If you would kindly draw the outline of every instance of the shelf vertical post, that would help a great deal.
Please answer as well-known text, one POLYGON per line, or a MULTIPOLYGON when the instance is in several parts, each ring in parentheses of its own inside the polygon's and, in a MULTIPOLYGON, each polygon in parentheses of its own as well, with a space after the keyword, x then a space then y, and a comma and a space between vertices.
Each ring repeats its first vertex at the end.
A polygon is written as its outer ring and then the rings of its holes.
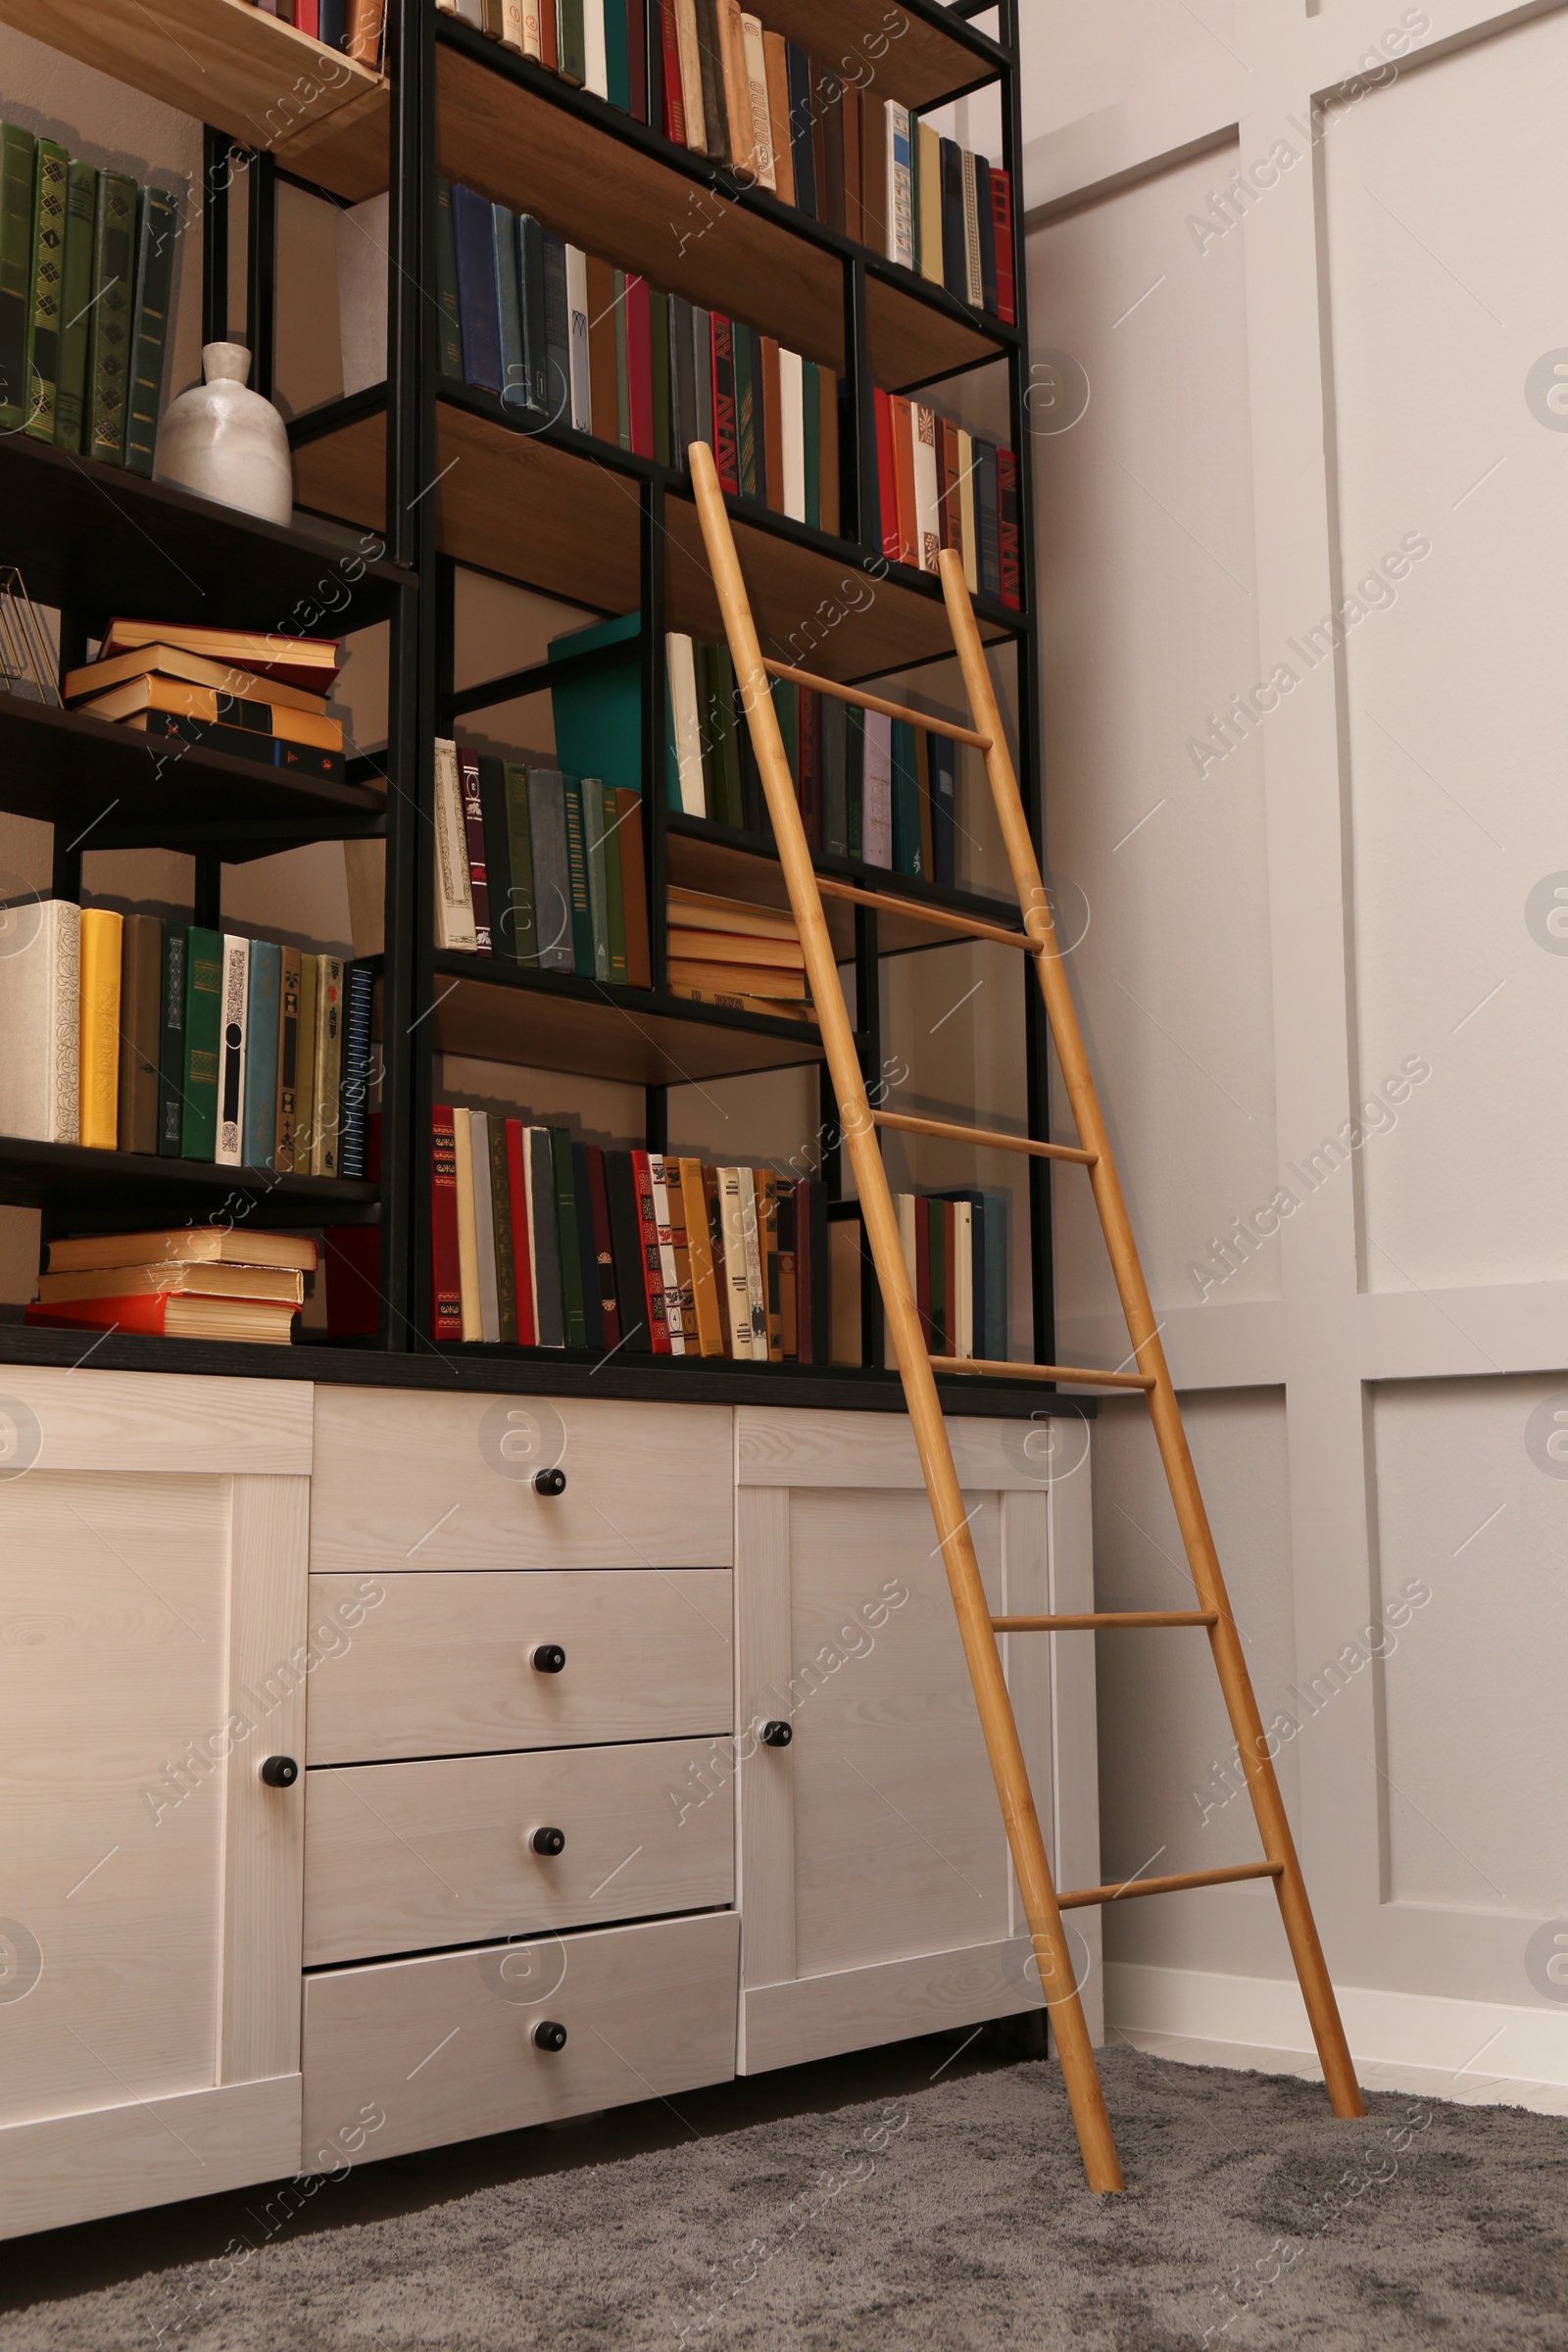
MULTIPOLYGON (((881 970, 878 950, 878 918, 874 910, 858 906, 855 910, 856 1042, 862 1078, 874 1102, 882 1099, 874 1091, 880 1084, 882 1070, 881 970)), ((881 1366, 884 1350, 884 1319, 880 1288, 869 1266, 869 1245, 862 1237, 862 1261, 867 1270, 861 1281, 862 1363, 873 1368, 881 1366)), ((880 1130, 872 1135, 876 1150, 882 1150, 880 1130)))
POLYGON ((227 134, 204 124, 203 140, 204 164, 202 225, 202 343, 228 339, 229 231, 229 192, 232 173, 232 143, 227 134))
MULTIPOLYGON (((665 627, 663 485, 651 478, 641 483, 639 551, 641 625, 639 637, 642 706, 644 849, 652 984, 663 994, 666 970, 666 883, 665 682, 664 643, 665 627)), ((662 1155, 668 1149, 668 1087, 660 1083, 645 1087, 644 1141, 647 1152, 662 1155)))
POLYGON ((844 537, 854 537, 863 564, 874 563, 882 553, 879 539, 873 544, 872 519, 877 504, 872 494, 876 476, 874 391, 868 345, 865 269, 858 255, 846 262, 844 275, 844 337, 848 415, 841 424, 841 526, 844 537), (853 515, 853 531, 847 522, 853 515))
POLYGON ((436 701, 435 459, 436 321, 426 290, 436 283, 431 193, 434 148, 434 13, 420 0, 395 0, 389 12, 389 69, 393 82, 387 380, 386 539, 389 556, 410 574, 393 615, 389 688, 388 797, 383 1002, 383 1152, 381 1185, 381 1276, 385 1344, 394 1350, 416 1348, 425 1331, 429 1286, 430 1106, 432 1098, 433 919, 433 747, 436 701))
POLYGON ((250 152, 247 187, 247 335, 252 356, 250 387, 270 401, 274 394, 275 352, 276 182, 274 158, 267 151, 250 152))

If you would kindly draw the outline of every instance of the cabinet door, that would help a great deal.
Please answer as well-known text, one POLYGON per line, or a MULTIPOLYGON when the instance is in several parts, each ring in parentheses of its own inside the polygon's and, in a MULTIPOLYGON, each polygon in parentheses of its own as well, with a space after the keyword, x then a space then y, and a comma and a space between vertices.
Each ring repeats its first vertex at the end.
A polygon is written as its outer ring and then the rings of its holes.
MULTIPOLYGON (((743 1930, 741 2069, 749 2072, 1037 2007, 1041 1996, 946 1578, 906 1419, 741 1409, 739 1423, 737 1760, 743 1930), (763 1744, 761 1725, 788 1722, 789 1744, 763 1744)), ((1091 1607, 1086 1424, 959 1421, 950 1424, 986 1593, 996 1614, 1091 1607)), ((1081 1886, 1099 1879, 1092 1638, 1012 1636, 1004 1643, 1009 1688, 1058 1885, 1081 1886)), ((1068 1921, 1092 2030, 1099 2033, 1099 1914, 1083 1911, 1068 1921)))
POLYGON ((5 1369, 0 1374, 0 2236, 214 2190, 294 2170, 298 2164, 300 1940, 303 1789, 265 1786, 259 1765, 275 1752, 303 1760, 307 1645, 309 1390, 296 1384, 5 1369))

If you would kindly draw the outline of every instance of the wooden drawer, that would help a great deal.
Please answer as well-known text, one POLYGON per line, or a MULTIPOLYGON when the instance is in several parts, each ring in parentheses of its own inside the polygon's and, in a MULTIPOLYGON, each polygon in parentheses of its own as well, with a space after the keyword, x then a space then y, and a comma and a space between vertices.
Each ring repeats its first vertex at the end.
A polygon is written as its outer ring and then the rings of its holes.
POLYGON ((416 1393, 322 1386, 316 1390, 311 1565, 318 1571, 430 1571, 568 1567, 731 1566, 733 1559, 733 1415, 724 1407, 416 1393), (533 1475, 554 1466, 565 1473, 565 1490, 554 1497, 535 1493, 533 1475))
POLYGON ((305 1845, 305 1965, 314 1966, 547 1929, 577 1927, 729 1904, 733 1898, 733 1811, 725 1766, 711 1770, 712 1741, 688 1740, 317 1770, 308 1775, 305 1845), (564 1848, 553 1856, 532 1850, 531 1833, 547 1825, 564 1834, 564 1848), (706 1763, 716 1793, 704 1803, 697 1774, 706 1763))
POLYGON ((387 1579, 376 1601, 363 1604, 360 1578, 312 1577, 312 1625, 361 1619, 344 1647, 320 1663, 310 1684, 308 1762, 336 1764, 721 1734, 733 1727, 731 1577, 728 1570, 599 1571, 524 1574, 413 1574, 387 1579), (546 1674, 529 1664, 534 1649, 547 1643, 565 1650, 564 1668, 546 1674))
POLYGON ((739 1922, 734 1912, 716 1914, 332 1972, 305 1979, 303 2164, 306 2170, 341 2165, 340 2133, 362 2134, 356 2149, 368 2160, 729 2081, 734 2071, 739 1922), (566 2027, 565 2047, 552 2053, 535 2045, 532 2030, 547 2020, 566 2027))

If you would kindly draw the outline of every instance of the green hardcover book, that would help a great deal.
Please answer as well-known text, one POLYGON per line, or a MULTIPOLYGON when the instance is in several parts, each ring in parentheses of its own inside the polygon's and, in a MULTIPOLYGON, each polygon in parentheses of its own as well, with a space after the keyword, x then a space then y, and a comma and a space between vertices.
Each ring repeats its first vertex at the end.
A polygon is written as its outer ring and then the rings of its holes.
POLYGON ((28 412, 27 377, 33 236, 33 190, 36 142, 31 134, 16 125, 0 122, 0 429, 14 431, 24 425, 28 412))
POLYGON ((504 793, 511 885, 511 952, 518 963, 537 968, 539 961, 538 928, 533 877, 527 772, 523 764, 509 762, 504 766, 504 793))
POLYGON ((608 0, 604 10, 607 85, 608 101, 622 112, 631 113, 630 58, 628 46, 626 10, 615 0, 608 0))
POLYGON ((610 933, 606 874, 606 830, 604 814, 604 786, 600 778, 583 777, 579 786, 586 845, 593 947, 593 975, 600 983, 608 982, 611 976, 610 933))
POLYGON ((628 981, 621 869, 620 818, 614 789, 608 784, 601 786, 602 804, 602 825, 610 968, 609 977, 612 985, 626 986, 628 981))
POLYGON ((102 172, 96 220, 88 375, 88 410, 84 437, 86 454, 119 466, 123 459, 128 349, 132 318, 134 252, 138 190, 135 181, 122 173, 102 172))
POLYGON ((618 445, 625 450, 631 449, 629 415, 629 368, 627 332, 626 274, 616 268, 612 272, 613 294, 613 321, 616 392, 616 428, 618 445))
POLYGON ((33 210, 27 374, 27 432, 48 442, 55 438, 68 191, 68 157, 65 149, 50 138, 37 140, 33 210))
POLYGON ((563 78, 581 86, 586 82, 586 65, 584 0, 556 0, 558 70, 563 78))
POLYGON ((511 1188, 505 1117, 492 1115, 487 1122, 500 1341, 514 1344, 518 1341, 515 1255, 511 1207, 511 1188))
POLYGON ((216 1157, 224 941, 219 931, 193 926, 186 931, 183 1078, 181 1157, 212 1162, 216 1157))
POLYGON ((564 781, 568 887, 570 899, 573 971, 580 977, 595 977, 594 942, 586 830, 584 825, 580 779, 568 774, 564 781))
POLYGON ((152 473, 164 383, 178 210, 172 194, 151 186, 142 194, 136 284, 127 388, 124 462, 127 468, 149 477, 152 473))
POLYGON ((802 398, 804 430, 805 518, 808 526, 820 528, 820 399, 816 365, 808 361, 802 361, 802 398))
POLYGON ((732 330, 738 475, 741 497, 758 498, 756 404, 758 390, 754 361, 757 356, 751 332, 737 321, 732 330))
POLYGON ((55 431, 56 445, 78 453, 82 450, 90 333, 94 237, 99 174, 94 167, 73 160, 69 165, 55 431))
POLYGON ((463 381, 463 369, 456 234, 450 179, 438 175, 436 182, 436 259, 440 374, 447 378, 463 381))
POLYGON ((181 1157, 183 1138, 184 1031, 186 993, 186 959, 187 934, 184 925, 164 921, 159 1077, 158 1153, 162 1156, 181 1157))
POLYGON ((583 1300, 581 1261, 571 1140, 568 1130, 552 1126, 549 1130, 555 1185, 564 1347, 586 1348, 588 1342, 583 1300))
POLYGON ((549 641, 548 656, 553 664, 587 652, 602 656, 587 672, 551 684, 551 700, 558 761, 567 772, 598 777, 606 784, 640 792, 642 779, 642 718, 641 613, 633 612, 549 641))
MULTIPOLYGON (((651 363, 654 426, 654 453, 659 462, 666 466, 675 465, 670 426, 670 298, 650 288, 649 301, 651 363)), ((607 20, 618 12, 612 6, 606 10, 607 20)))
POLYGON ((891 724, 893 871, 909 876, 920 876, 923 871, 917 737, 915 728, 906 720, 895 719, 891 724))

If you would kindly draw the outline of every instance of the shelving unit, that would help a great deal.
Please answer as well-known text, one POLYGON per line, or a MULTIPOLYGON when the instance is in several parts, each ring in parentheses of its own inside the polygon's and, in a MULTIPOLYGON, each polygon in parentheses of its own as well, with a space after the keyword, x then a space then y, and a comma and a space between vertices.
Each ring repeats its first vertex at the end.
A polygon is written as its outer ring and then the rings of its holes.
MULTIPOLYGON (((422 0, 390 0, 386 75, 352 68, 279 135, 265 136, 283 88, 323 79, 319 47, 242 0, 160 0, 155 39, 137 0, 61 0, 40 26, 18 0, 0 0, 0 18, 208 122, 208 225, 222 231, 221 162, 231 140, 260 152, 252 183, 249 328, 260 388, 270 389, 274 184, 279 173, 346 202, 391 188, 387 381, 293 420, 299 529, 284 531, 18 439, 0 446, 0 555, 19 562, 37 600, 61 605, 72 644, 115 609, 188 619, 197 581, 203 619, 268 627, 321 605, 320 583, 355 567, 350 609, 292 623, 308 632, 391 620, 392 661, 385 774, 315 788, 205 757, 165 791, 113 729, 76 715, 0 705, 0 805, 55 819, 58 842, 111 800, 92 841, 197 849, 199 920, 217 906, 217 867, 295 841, 386 837, 386 945, 376 1002, 385 1067, 380 1187, 317 1186, 316 1214, 381 1221, 384 1325, 375 1348, 218 1350, 233 1369, 428 1377, 429 1116, 437 1053, 641 1085, 650 1149, 663 1148, 668 1086, 821 1062, 815 1025, 680 1002, 662 986, 666 881, 782 906, 783 883, 768 840, 668 810, 662 796, 665 629, 722 634, 694 510, 682 473, 554 422, 522 417, 438 371, 434 180, 457 177, 675 294, 745 318, 843 376, 839 536, 730 502, 766 649, 838 678, 863 680, 951 657, 951 640, 936 578, 884 561, 871 536, 872 385, 908 392, 981 367, 1004 367, 1018 484, 1023 611, 978 605, 982 634, 1014 662, 1020 778, 1039 838, 1022 220, 1014 206, 1015 326, 1005 326, 495 43, 422 0), (600 615, 641 609, 645 851, 654 988, 632 991, 435 951, 432 742, 470 715, 550 687, 548 663, 458 693, 453 672, 454 572, 466 565, 600 615)), ((902 0, 891 38, 882 0, 773 0, 768 25, 835 58, 881 42, 871 87, 919 108, 1000 83, 1004 160, 1018 185, 1017 0, 902 0)), ((829 911, 842 956, 857 966, 864 1067, 881 1067, 878 961, 951 939, 929 919, 940 906, 1017 925, 995 902, 826 858, 823 873, 874 884, 908 906, 898 917, 835 902, 829 911)), ((83 1152, 95 1172, 0 1147, 0 1197, 104 1222, 108 1200, 199 1202, 217 1172, 83 1152)), ((735 1367, 687 1361, 614 1368, 613 1394, 746 1395, 898 1407, 892 1375, 816 1367, 735 1367)), ((1029 1171, 1034 1355, 1049 1361, 1053 1328, 1047 1170, 1035 1160, 1029 1171)), ((467 1347, 490 1387, 572 1386, 592 1359, 467 1347)), ((1025 992, 1028 1132, 1046 1132, 1046 1045, 1034 994, 1025 992)), ((308 1193, 263 1174, 238 1177, 259 1220, 298 1223, 308 1193)), ((952 1385, 965 1410, 1038 1407, 1039 1385, 970 1378, 952 1385)), ((206 337, 226 329, 226 288, 213 259, 209 237, 206 337)), ((56 1361, 61 1335, 6 1332, 0 1349, 56 1361)), ((660 121, 658 42, 649 41, 650 124, 660 121)), ((867 1364, 881 1359, 876 1301, 866 1316, 867 1364)), ((94 1360, 122 1360, 118 1337, 94 1360)))

